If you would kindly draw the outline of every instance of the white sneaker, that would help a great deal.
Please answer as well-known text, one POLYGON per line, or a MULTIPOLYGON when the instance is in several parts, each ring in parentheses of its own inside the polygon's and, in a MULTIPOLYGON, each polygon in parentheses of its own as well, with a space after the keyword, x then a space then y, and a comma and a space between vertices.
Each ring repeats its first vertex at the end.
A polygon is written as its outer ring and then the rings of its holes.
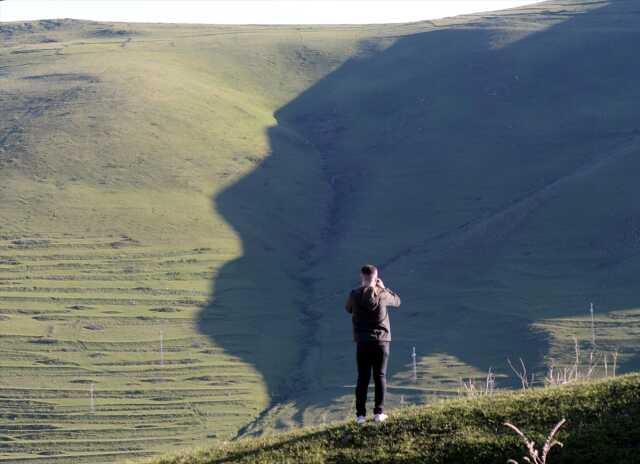
POLYGON ((366 421, 366 420, 365 416, 357 416, 356 421, 357 424, 361 425, 365 423, 366 421))
POLYGON ((384 422, 388 417, 386 414, 382 413, 378 414, 375 414, 374 417, 374 421, 377 422, 384 422))

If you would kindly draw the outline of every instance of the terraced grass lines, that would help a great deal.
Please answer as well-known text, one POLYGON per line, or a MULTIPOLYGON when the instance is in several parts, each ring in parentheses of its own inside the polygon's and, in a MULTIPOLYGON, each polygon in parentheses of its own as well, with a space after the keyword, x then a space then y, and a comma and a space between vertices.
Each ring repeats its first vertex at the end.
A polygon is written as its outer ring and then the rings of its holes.
POLYGON ((143 246, 123 237, 96 237, 77 239, 49 237, 45 239, 4 239, 0 243, 0 462, 111 462, 121 456, 147 455, 188 443, 198 444, 217 439, 229 439, 263 407, 264 393, 260 377, 251 367, 227 355, 194 327, 194 314, 207 302, 210 283, 216 269, 227 257, 219 251, 203 248, 182 250, 143 246), (95 412, 91 413, 90 392, 92 384, 95 392, 95 412), (161 365, 160 334, 163 334, 163 361, 161 365))

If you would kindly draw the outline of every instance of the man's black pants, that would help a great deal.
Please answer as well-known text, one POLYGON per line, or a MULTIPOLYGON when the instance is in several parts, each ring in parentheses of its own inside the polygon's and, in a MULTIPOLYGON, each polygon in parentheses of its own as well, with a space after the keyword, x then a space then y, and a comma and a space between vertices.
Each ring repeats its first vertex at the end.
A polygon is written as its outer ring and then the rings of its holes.
POLYGON ((362 341, 357 343, 356 357, 357 359, 358 375, 356 388, 355 392, 356 396, 356 412, 357 416, 366 416, 366 401, 368 388, 372 372, 375 386, 375 393, 374 414, 378 414, 383 412, 386 387, 386 372, 389 356, 389 348, 390 342, 374 341, 362 341))

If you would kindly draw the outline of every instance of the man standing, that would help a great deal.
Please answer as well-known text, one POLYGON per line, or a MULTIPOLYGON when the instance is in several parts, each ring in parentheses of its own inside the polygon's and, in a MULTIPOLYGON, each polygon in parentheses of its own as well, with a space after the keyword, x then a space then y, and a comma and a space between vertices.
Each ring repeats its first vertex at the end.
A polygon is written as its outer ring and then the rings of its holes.
POLYGON ((355 391, 356 399, 356 420, 358 424, 363 424, 366 419, 366 403, 368 387, 372 371, 374 380, 375 388, 374 421, 379 422, 386 420, 387 416, 384 412, 384 398, 386 390, 386 371, 389 355, 389 347, 391 339, 389 318, 387 310, 387 306, 399 307, 401 303, 400 297, 396 293, 385 287, 383 281, 378 278, 378 269, 374 266, 369 264, 362 267, 360 273, 361 285, 351 291, 345 305, 346 311, 352 315, 353 331, 354 340, 357 345, 356 354, 358 373, 357 383, 355 391))

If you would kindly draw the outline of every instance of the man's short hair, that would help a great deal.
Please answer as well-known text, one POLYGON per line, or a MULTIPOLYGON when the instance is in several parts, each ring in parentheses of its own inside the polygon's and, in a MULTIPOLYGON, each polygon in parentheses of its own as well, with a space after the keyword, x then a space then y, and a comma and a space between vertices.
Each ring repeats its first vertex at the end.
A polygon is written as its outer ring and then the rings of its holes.
POLYGON ((361 267, 361 273, 366 276, 370 276, 374 274, 377 274, 378 270, 375 265, 367 264, 361 267))

